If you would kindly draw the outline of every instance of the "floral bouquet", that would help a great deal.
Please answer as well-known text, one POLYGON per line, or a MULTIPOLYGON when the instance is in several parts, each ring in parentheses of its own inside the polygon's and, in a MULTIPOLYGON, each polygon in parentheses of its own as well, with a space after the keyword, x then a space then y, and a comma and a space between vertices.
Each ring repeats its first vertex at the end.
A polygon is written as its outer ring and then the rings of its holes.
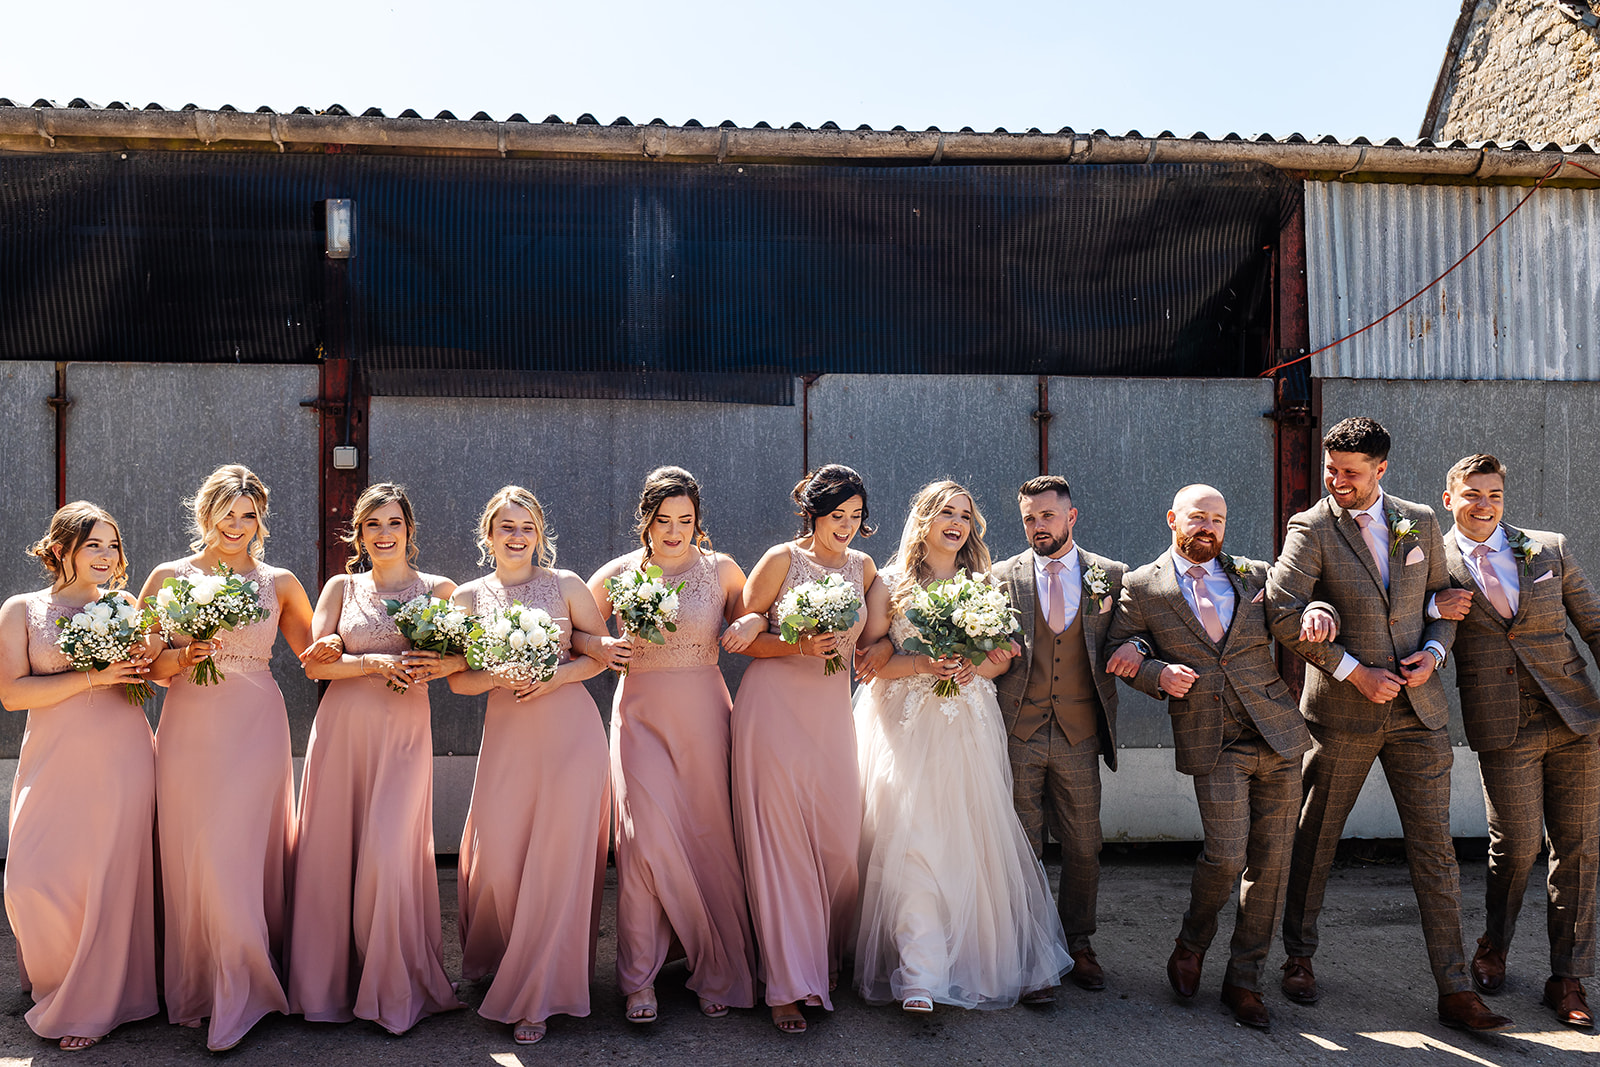
MULTIPOLYGON (((105 669, 114 663, 130 660, 135 649, 141 645, 150 624, 145 612, 116 593, 107 593, 71 617, 56 620, 62 632, 57 640, 58 647, 71 659, 74 670, 86 672, 105 669)), ((124 684, 126 700, 132 705, 141 705, 154 694, 147 681, 124 684)))
MULTIPOLYGON (((915 592, 906 607, 905 614, 918 634, 905 640, 905 649, 937 660, 958 655, 977 666, 993 651, 1009 644, 1013 635, 1020 632, 1020 626, 1004 591, 990 584, 970 577, 963 570, 948 580, 934 583, 915 592)), ((954 697, 960 693, 960 685, 952 679, 941 678, 934 686, 937 696, 954 697)))
MULTIPOLYGON (((447 601, 424 593, 409 601, 384 599, 384 606, 400 633, 415 650, 436 652, 441 655, 464 654, 472 640, 483 633, 477 617, 456 609, 447 601)), ((405 691, 391 680, 386 684, 396 691, 405 691)))
MULTIPOLYGON (((669 588, 661 582, 662 569, 652 564, 643 571, 633 570, 606 580, 604 586, 612 602, 621 629, 626 636, 642 638, 658 645, 665 644, 664 632, 675 632, 679 607, 678 594, 684 587, 685 582, 669 588)), ((625 666, 621 673, 628 674, 625 666)))
POLYGON ((559 663, 561 647, 561 629, 546 611, 514 603, 509 608, 493 612, 480 620, 479 633, 467 646, 465 654, 471 669, 484 669, 499 677, 521 682, 542 682, 552 679, 559 663))
MULTIPOLYGON (((795 586, 779 601, 778 612, 781 622, 780 634, 783 641, 797 645, 803 634, 823 634, 847 631, 859 621, 862 603, 856 589, 837 575, 827 575, 822 578, 795 586)), ((844 668, 843 655, 837 652, 825 661, 824 675, 833 675, 844 668)))
MULTIPOLYGON (((258 582, 243 580, 225 564, 219 564, 216 574, 201 576, 193 580, 174 576, 166 579, 157 593, 146 599, 152 610, 151 618, 169 639, 173 633, 185 634, 195 640, 210 641, 219 632, 262 620, 269 614, 260 603, 258 582)), ((188 676, 197 685, 219 684, 225 677, 209 656, 195 665, 188 676)))

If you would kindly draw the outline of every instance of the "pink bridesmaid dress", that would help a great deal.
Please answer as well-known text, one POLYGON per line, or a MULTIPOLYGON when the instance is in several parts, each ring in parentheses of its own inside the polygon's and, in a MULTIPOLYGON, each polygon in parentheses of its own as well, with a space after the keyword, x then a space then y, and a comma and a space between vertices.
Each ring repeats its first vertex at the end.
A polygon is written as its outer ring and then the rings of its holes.
MULTIPOLYGON (((210 1017, 207 1046, 215 1051, 232 1047, 267 1013, 288 1011, 279 968, 286 929, 295 827, 290 737, 284 700, 268 666, 281 614, 274 584, 276 569, 262 563, 240 577, 256 580, 267 618, 219 635, 225 648, 214 660, 226 678, 219 684, 198 687, 181 674, 172 679, 156 733, 156 794, 165 924, 165 993, 170 1021, 193 1026, 210 1017)), ((176 574, 192 580, 202 572, 187 562, 178 565, 176 574)))
POLYGON ((682 580, 676 633, 665 633, 665 646, 636 639, 630 667, 617 691, 612 718, 611 755, 618 888, 617 967, 620 990, 626 995, 652 986, 676 936, 692 973, 686 985, 707 1002, 745 1008, 753 1006, 753 944, 742 876, 734 841, 730 791, 730 698, 718 664, 718 641, 723 625, 725 601, 715 556, 700 556, 686 573, 662 579, 670 586, 682 580))
MULTIPOLYGON (((609 811, 607 740, 598 709, 582 683, 570 683, 534 700, 518 705, 509 689, 490 692, 473 793, 460 851, 458 885, 463 977, 473 981, 494 974, 479 1014, 504 1023, 540 1022, 555 1014, 587 1017, 607 847, 609 811)), ((517 604, 545 609, 553 618, 567 615, 557 576, 540 568, 529 582, 504 588, 492 574, 474 589, 476 613, 517 604)))
MULTIPOLYGON (((844 953, 854 942, 862 804, 850 688, 851 649, 865 622, 865 608, 860 622, 840 637, 846 668, 826 676, 822 658, 801 655, 754 659, 742 678, 732 712, 734 822, 758 945, 767 1004, 775 1006, 810 1000, 832 1011, 830 992, 844 953)), ((826 569, 791 547, 789 570, 769 615, 769 631, 780 631, 777 605, 789 589, 832 573, 841 576, 863 596, 864 554, 851 550, 842 569, 826 569)))
MULTIPOLYGON (((155 775, 151 734, 142 708, 127 704, 120 686, 79 694, 58 703, 30 709, 12 793, 4 884, 6 912, 17 941, 20 982, 36 1003, 25 1015, 29 1025, 41 1038, 101 1037, 123 1023, 148 1017, 158 1012, 154 921, 153 834, 155 775)), ((32 674, 47 675, 71 670, 70 659, 56 647, 57 621, 80 610, 54 601, 47 590, 27 598, 27 652, 32 674)))
MULTIPOLYGON (((290 1010, 313 1021, 341 1022, 367 1018, 396 1034, 409 1030, 422 1016, 462 1007, 443 969, 441 915, 432 830, 432 750, 429 697, 426 684, 395 693, 379 676, 331 680, 319 706, 306 755, 301 796, 288 991, 290 1010)), ((348 576, 338 628, 347 654, 399 653, 408 649, 367 575, 348 576)), ((442 579, 421 574, 397 599, 424 595, 442 579)))

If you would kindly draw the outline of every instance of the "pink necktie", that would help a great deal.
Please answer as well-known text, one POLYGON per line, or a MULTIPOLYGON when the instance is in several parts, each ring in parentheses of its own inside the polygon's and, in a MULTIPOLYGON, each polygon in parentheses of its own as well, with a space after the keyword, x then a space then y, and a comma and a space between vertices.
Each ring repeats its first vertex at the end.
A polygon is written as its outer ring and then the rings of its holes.
POLYGON ((1482 543, 1471 553, 1477 561, 1481 585, 1486 596, 1500 615, 1505 618, 1512 618, 1514 613, 1503 585, 1488 558, 1491 551, 1488 545, 1482 543))
POLYGON ((1387 583, 1387 571, 1385 565, 1384 555, 1370 529, 1373 518, 1369 513, 1363 512, 1357 514, 1355 518, 1360 527, 1363 539, 1366 543, 1381 578, 1387 583))
POLYGON ((1058 634, 1064 630, 1066 624, 1061 572, 1064 566, 1060 560, 1050 560, 1046 565, 1046 569, 1049 574, 1046 604, 1046 619, 1051 628, 1058 634))
POLYGON ((1210 638, 1215 642, 1221 642, 1225 633, 1221 620, 1214 603, 1208 596, 1205 582, 1206 568, 1196 564, 1186 572, 1193 582, 1192 588, 1196 607, 1196 615, 1210 638))

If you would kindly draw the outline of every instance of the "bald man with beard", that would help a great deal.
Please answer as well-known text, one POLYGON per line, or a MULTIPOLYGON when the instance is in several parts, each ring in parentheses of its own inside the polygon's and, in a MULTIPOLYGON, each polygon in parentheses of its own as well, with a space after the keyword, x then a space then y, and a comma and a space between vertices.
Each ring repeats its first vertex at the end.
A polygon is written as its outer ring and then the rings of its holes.
MULTIPOLYGON (((1260 972, 1272 942, 1283 899, 1301 799, 1300 758, 1311 742, 1295 697, 1278 673, 1264 603, 1268 563, 1221 554, 1228 509, 1221 493, 1209 485, 1190 485, 1179 491, 1166 515, 1173 545, 1154 561, 1127 574, 1107 637, 1108 671, 1149 696, 1167 700, 1174 734, 1176 770, 1192 777, 1205 836, 1193 877, 1190 903, 1166 971, 1174 991, 1186 999, 1196 994, 1204 956, 1217 931, 1219 913, 1240 881, 1240 900, 1221 997, 1239 1022, 1266 1030, 1270 1021, 1260 993, 1260 972)), ((1315 625, 1336 629, 1336 617, 1325 613, 1315 625)))

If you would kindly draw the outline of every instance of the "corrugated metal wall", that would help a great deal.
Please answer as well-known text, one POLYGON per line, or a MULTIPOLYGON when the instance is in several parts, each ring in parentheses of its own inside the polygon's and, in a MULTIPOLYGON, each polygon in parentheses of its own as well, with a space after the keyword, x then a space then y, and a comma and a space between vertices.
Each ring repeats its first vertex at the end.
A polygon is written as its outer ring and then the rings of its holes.
MULTIPOLYGON (((1600 380, 1600 190, 1544 189, 1446 280, 1393 318, 1315 358, 1312 374, 1327 378, 1600 380)), ((1309 182, 1305 195, 1306 253, 1311 348, 1316 349, 1377 319, 1435 278, 1470 249, 1529 193, 1527 187, 1460 187, 1309 182)))

